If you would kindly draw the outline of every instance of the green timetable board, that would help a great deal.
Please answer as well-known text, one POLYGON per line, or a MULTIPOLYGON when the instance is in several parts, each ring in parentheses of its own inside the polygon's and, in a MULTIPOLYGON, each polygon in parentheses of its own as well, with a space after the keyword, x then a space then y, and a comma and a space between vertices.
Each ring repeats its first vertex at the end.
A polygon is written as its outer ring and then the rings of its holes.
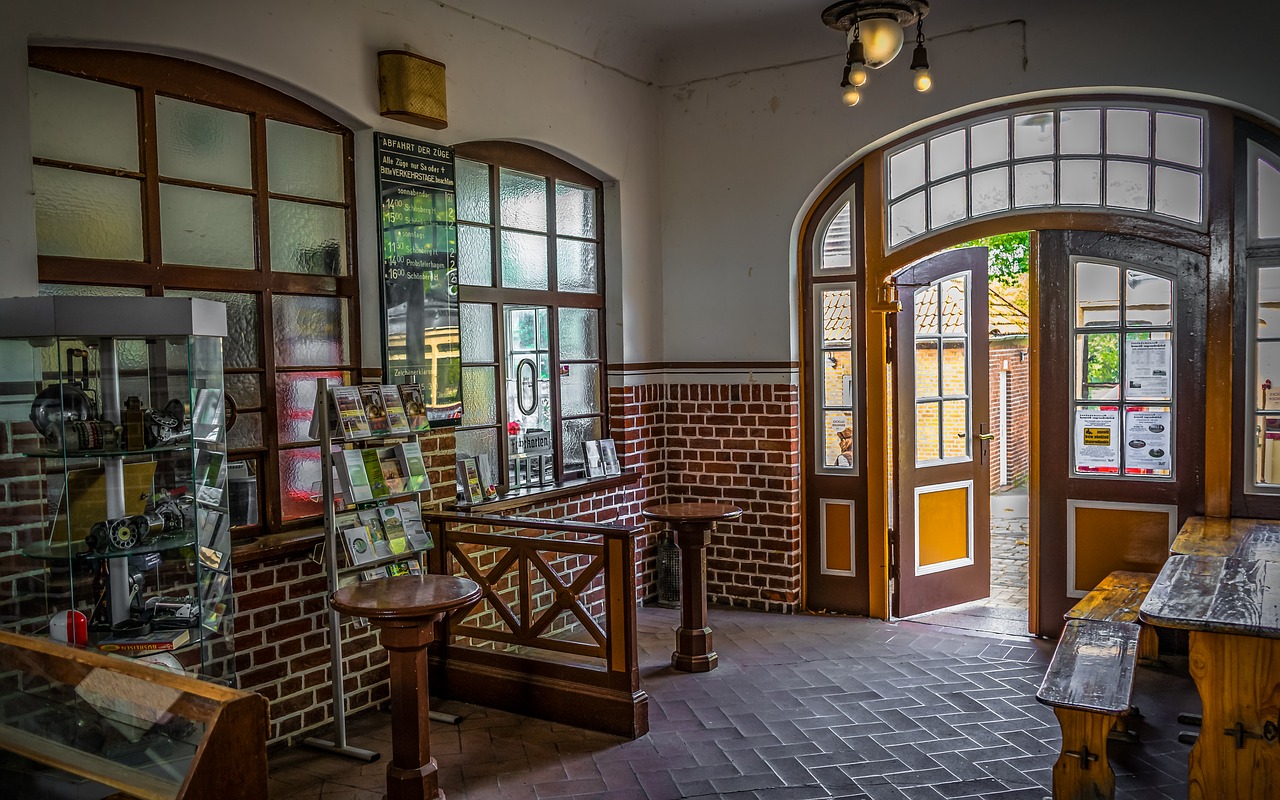
POLYGON ((391 383, 419 383, 432 427, 458 424, 462 416, 455 186, 452 148, 385 134, 376 134, 377 183, 381 240, 384 382, 391 383))

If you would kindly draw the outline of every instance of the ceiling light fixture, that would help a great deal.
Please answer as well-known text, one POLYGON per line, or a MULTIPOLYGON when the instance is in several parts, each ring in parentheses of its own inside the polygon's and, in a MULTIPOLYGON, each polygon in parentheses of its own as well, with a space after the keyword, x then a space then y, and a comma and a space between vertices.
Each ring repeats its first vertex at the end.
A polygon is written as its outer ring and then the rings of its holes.
POLYGON ((904 27, 916 24, 917 34, 911 65, 914 87, 921 92, 928 91, 932 84, 923 32, 923 19, 929 11, 928 0, 842 0, 827 7, 822 13, 822 21, 829 27, 846 33, 848 45, 846 62, 841 84, 843 102, 850 106, 856 105, 862 97, 859 88, 867 82, 867 69, 878 69, 891 61, 901 51, 904 41, 904 27))

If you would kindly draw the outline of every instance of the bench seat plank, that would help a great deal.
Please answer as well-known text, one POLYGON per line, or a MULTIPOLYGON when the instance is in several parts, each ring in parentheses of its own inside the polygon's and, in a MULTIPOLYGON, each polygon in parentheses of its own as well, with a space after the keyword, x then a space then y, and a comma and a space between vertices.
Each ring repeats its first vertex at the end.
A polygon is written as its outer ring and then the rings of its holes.
POLYGON ((1135 623, 1139 621, 1138 611, 1156 578, 1156 574, 1130 571, 1116 571, 1111 573, 1064 615, 1066 619, 1102 620, 1135 623))
POLYGON ((1139 626, 1133 623, 1102 620, 1087 620, 1074 619, 1067 622, 1037 697, 1039 701, 1048 705, 1116 716, 1129 713, 1137 659, 1139 626))

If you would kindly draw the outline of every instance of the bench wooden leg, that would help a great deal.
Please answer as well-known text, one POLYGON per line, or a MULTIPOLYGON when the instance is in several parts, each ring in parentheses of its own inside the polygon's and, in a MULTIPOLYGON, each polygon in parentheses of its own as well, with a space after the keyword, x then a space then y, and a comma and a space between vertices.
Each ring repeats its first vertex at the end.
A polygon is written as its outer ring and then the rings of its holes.
POLYGON ((1062 751, 1053 768, 1053 800, 1115 800, 1115 776, 1108 759, 1106 748, 1108 734, 1116 722, 1116 717, 1073 709, 1055 707, 1054 711, 1062 730, 1062 751))
POLYGON ((1147 624, 1141 624, 1140 628, 1137 655, 1138 662, 1147 665, 1154 665, 1159 663, 1159 651, 1158 636, 1154 628, 1147 624))

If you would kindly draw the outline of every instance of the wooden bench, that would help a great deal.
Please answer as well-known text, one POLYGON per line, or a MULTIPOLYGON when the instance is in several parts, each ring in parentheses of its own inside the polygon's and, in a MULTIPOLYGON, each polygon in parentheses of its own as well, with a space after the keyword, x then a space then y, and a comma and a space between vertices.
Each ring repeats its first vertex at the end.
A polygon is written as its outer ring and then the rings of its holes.
POLYGON ((1141 664, 1152 664, 1159 661, 1158 638, 1154 629, 1150 626, 1140 622, 1138 612, 1156 577, 1154 574, 1130 571, 1116 571, 1111 573, 1064 615, 1067 620, 1073 619, 1132 623, 1140 625, 1138 659, 1141 664))
POLYGON ((1107 755, 1108 734, 1130 710, 1139 638, 1139 626, 1134 622, 1074 619, 1067 622, 1037 696, 1038 701, 1053 707, 1062 732, 1062 750, 1053 768, 1053 800, 1094 800, 1114 797, 1115 777, 1107 755))

